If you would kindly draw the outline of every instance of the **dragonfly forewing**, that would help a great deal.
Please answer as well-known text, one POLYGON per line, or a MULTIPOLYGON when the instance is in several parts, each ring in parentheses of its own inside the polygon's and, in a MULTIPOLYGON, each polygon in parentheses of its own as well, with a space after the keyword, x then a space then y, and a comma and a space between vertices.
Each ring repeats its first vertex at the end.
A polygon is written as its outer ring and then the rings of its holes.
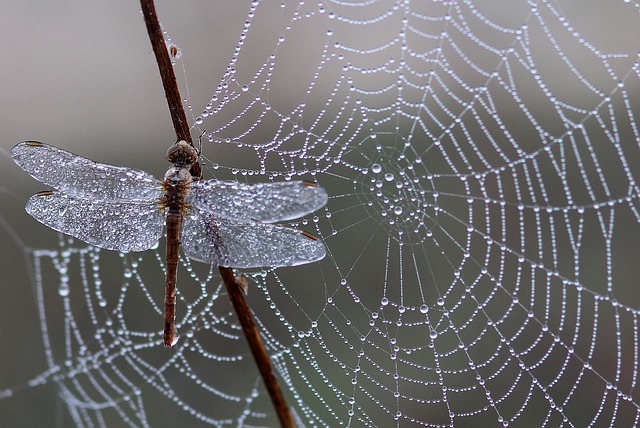
POLYGON ((76 198, 57 192, 48 191, 39 193, 29 198, 25 210, 37 220, 55 230, 72 236, 85 242, 106 249, 128 252, 147 250, 155 246, 162 235, 164 214, 156 202, 139 202, 135 201, 121 202, 97 202, 76 198))
POLYGON ((216 219, 211 213, 193 210, 184 217, 181 242, 184 251, 190 258, 204 262, 226 267, 243 268, 292 266, 314 262, 320 260, 325 256, 326 250, 324 244, 319 240, 296 229, 278 225, 250 222, 235 222, 225 219, 216 219))
POLYGON ((155 201, 162 195, 162 188, 159 180, 153 176, 143 171, 135 169, 96 162, 44 143, 29 141, 18 143, 12 150, 12 158, 19 166, 37 180, 53 188, 70 196, 97 201, 155 201))
POLYGON ((213 214, 215 218, 223 218, 235 221, 255 221, 268 223, 284 221, 295 219, 312 212, 324 206, 327 201, 327 192, 321 187, 308 182, 298 181, 246 184, 230 181, 207 180, 192 183, 186 202, 202 211, 207 211, 213 214))

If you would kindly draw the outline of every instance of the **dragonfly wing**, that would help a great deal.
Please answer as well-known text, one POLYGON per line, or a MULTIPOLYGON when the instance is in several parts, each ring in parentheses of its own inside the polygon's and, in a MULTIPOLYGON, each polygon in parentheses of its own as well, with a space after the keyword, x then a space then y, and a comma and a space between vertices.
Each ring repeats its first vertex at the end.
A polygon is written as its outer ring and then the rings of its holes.
POLYGON ((153 247, 162 236, 164 220, 163 212, 155 202, 97 202, 75 198, 61 193, 48 191, 36 194, 29 199, 26 206, 26 211, 38 221, 55 230, 72 236, 85 242, 105 249, 121 251, 143 251, 153 247))
POLYGON ((327 193, 323 188, 312 183, 300 181, 247 184, 230 181, 206 180, 193 183, 190 188, 190 194, 186 202, 203 211, 211 212, 217 218, 224 218, 236 221, 255 221, 268 223, 295 219, 314 211, 325 205, 327 201, 327 193))
POLYGON ((106 201, 150 201, 159 199, 162 194, 162 188, 159 180, 143 171, 119 166, 115 166, 96 162, 44 143, 30 141, 18 143, 12 150, 12 158, 19 166, 37 180, 70 196, 83 199, 106 201))
POLYGON ((292 266, 314 262, 320 260, 325 256, 326 250, 324 244, 318 238, 313 238, 299 230, 278 225, 251 222, 247 223, 235 222, 227 220, 216 220, 211 213, 193 210, 185 216, 182 232, 181 243, 186 254, 192 259, 220 266, 239 268, 271 267, 292 266))

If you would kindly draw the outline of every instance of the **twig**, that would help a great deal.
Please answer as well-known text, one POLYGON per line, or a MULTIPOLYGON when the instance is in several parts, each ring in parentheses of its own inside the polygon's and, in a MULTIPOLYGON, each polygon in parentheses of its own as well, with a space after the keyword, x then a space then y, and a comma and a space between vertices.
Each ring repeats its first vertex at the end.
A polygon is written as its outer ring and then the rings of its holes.
MULTIPOLYGON (((272 365, 256 326, 253 320, 250 309, 244 297, 242 287, 237 281, 231 268, 219 267, 220 274, 225 285, 258 367, 275 408, 282 427, 295 428, 292 416, 273 371, 272 365)), ((193 146, 186 117, 174 72, 154 6, 153 0, 141 0, 141 5, 147 29, 159 68, 177 139, 186 141, 193 146)), ((196 179, 200 179, 200 165, 198 163, 196 172, 194 167, 190 172, 196 179)))
POLYGON ((244 293, 241 287, 237 282, 231 268, 219 267, 220 273, 243 330, 248 342, 257 365, 262 376, 276 411, 282 427, 291 428, 295 428, 292 416, 273 372, 270 360, 256 326, 253 320, 250 309, 244 297, 244 293))
MULTIPOLYGON (((153 0, 141 0, 141 5, 145 22, 155 56, 158 65, 174 128, 176 133, 177 141, 183 140, 193 146, 193 144, 185 112, 182 105, 182 101, 178 86, 160 24, 155 10, 155 6, 153 0)), ((199 163, 195 163, 192 167, 191 174, 196 180, 201 178, 201 168, 199 163)))

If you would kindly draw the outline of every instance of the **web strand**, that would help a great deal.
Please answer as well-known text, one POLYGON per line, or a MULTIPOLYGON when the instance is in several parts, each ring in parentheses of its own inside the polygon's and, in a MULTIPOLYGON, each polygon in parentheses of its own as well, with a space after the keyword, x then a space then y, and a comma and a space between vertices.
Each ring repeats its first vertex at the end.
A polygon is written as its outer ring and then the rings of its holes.
MULTIPOLYGON (((248 182, 311 179, 327 189, 331 199, 325 208, 289 225, 317 234, 327 246, 327 258, 310 266, 248 272, 250 305, 299 426, 635 426, 639 424, 638 376, 640 361, 637 243, 640 230, 639 146, 640 64, 638 57, 638 2, 610 1, 605 7, 587 2, 518 1, 498 6, 466 1, 252 2, 225 72, 194 114, 194 128, 205 131, 203 152, 216 160, 206 162, 205 175, 248 182), (222 152, 238 154, 241 163, 223 160, 222 152)), ((55 382, 77 425, 106 425, 113 420, 133 426, 156 426, 163 416, 179 414, 183 421, 224 426, 274 426, 276 420, 250 359, 218 280, 208 267, 183 259, 178 297, 178 329, 185 334, 176 353, 161 358, 156 355, 160 306, 152 287, 163 274, 157 252, 117 256, 64 243, 60 250, 34 251, 33 256, 48 369, 33 384, 55 382), (105 268, 115 258, 119 269, 105 268)))

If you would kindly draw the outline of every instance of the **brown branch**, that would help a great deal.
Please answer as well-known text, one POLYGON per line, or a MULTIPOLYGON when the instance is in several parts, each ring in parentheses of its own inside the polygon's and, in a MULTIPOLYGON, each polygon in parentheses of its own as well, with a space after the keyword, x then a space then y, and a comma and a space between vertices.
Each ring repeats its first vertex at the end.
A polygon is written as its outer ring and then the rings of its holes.
MULTIPOLYGON (((292 416, 273 371, 272 365, 252 316, 250 309, 244 297, 241 285, 236 279, 231 268, 219 267, 221 276, 246 337, 255 360, 275 408, 282 427, 289 428, 295 428, 292 416)), ((154 6, 153 0, 141 0, 141 5, 147 29, 159 68, 177 139, 186 141, 193 145, 174 72, 154 6)), ((190 173, 196 178, 200 178, 200 166, 198 162, 196 172, 194 167, 190 173)))
MULTIPOLYGON (((175 132, 176 132, 177 141, 183 140, 193 146, 193 144, 186 115, 182 105, 182 100, 173 68, 166 45, 162 31, 156 12, 153 0, 141 0, 141 5, 146 26, 158 66, 168 105, 175 132)), ((201 179, 201 168, 199 163, 195 163, 192 167, 190 172, 194 179, 201 179)))
POLYGON ((218 267, 232 304, 235 310, 246 337, 259 370, 262 376, 276 411, 282 427, 291 428, 296 428, 291 414, 273 371, 270 360, 256 326, 253 320, 250 309, 246 301, 242 287, 237 281, 231 268, 218 267))

